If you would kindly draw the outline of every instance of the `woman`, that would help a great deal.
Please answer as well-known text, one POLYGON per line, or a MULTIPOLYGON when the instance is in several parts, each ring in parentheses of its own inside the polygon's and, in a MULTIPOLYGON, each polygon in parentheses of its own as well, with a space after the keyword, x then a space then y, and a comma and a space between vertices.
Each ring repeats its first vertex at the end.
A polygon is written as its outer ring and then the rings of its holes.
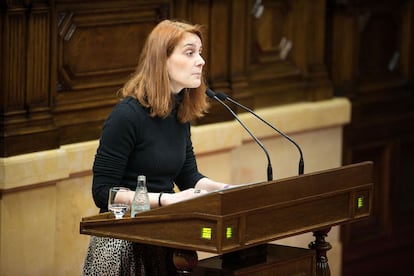
MULTIPOLYGON (((93 182, 92 191, 94 200, 101 212, 107 211, 108 191, 112 186, 123 186, 131 189, 128 200, 131 202, 136 185, 137 176, 141 174, 146 176, 151 208, 168 205, 197 196, 210 191, 226 188, 226 184, 213 181, 201 174, 198 170, 193 150, 190 132, 190 121, 203 116, 208 105, 205 94, 206 87, 202 70, 205 62, 201 55, 202 49, 202 35, 200 26, 175 21, 165 20, 157 25, 150 34, 144 46, 136 72, 120 91, 122 100, 116 105, 104 124, 93 168, 93 182), (179 192, 174 193, 174 183, 178 186, 179 192)), ((92 237, 85 262, 84 275, 158 275, 172 275, 175 270, 172 261, 171 250, 166 248, 132 243, 116 239, 92 237)))

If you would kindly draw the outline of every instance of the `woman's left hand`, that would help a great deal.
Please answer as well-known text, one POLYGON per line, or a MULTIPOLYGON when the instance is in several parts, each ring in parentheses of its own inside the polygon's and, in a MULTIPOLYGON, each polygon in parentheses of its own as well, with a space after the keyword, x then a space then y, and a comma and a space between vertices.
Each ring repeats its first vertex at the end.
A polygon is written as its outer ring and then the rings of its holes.
POLYGON ((168 194, 163 194, 162 199, 162 206, 173 204, 182 201, 186 200, 203 195, 207 193, 208 193, 208 191, 201 189, 190 188, 176 193, 168 194))

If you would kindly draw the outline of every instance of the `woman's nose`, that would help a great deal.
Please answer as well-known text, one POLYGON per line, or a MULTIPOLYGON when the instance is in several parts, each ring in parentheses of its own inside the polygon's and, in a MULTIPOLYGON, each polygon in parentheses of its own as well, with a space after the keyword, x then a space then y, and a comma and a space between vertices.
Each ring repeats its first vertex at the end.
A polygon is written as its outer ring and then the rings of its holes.
POLYGON ((206 63, 205 62, 202 56, 199 54, 199 58, 197 60, 197 64, 198 66, 202 66, 206 63))

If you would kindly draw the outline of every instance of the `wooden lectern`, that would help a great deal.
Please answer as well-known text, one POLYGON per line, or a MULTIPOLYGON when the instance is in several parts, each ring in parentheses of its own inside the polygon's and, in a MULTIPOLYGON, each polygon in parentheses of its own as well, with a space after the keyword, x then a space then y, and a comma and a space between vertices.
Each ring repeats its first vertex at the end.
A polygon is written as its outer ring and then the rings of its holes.
POLYGON ((122 219, 116 219, 109 213, 83 218, 80 223, 80 233, 91 235, 117 238, 142 243, 171 247, 187 252, 202 251, 218 254, 224 263, 228 263, 231 267, 237 266, 237 262, 243 262, 253 259, 259 263, 265 260, 267 250, 263 245, 275 240, 308 232, 314 232, 315 240, 309 246, 316 251, 316 274, 323 275, 330 275, 325 252, 330 249, 329 243, 325 242, 325 237, 332 226, 346 223, 371 215, 373 198, 372 162, 363 162, 333 169, 267 182, 237 186, 229 189, 212 192, 196 198, 141 213, 135 218, 126 217, 122 219))

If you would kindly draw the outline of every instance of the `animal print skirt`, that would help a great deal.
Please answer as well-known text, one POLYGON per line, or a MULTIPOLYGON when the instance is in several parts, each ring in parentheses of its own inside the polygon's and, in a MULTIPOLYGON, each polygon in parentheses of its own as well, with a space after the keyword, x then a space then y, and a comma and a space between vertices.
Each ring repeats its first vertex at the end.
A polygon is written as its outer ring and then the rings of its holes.
POLYGON ((118 275, 133 276, 137 275, 142 276, 146 275, 151 276, 177 275, 176 269, 172 261, 173 257, 173 249, 164 247, 149 245, 134 243, 124 240, 102 237, 91 236, 90 242, 85 259, 83 270, 83 276, 99 275, 118 276, 118 275))

